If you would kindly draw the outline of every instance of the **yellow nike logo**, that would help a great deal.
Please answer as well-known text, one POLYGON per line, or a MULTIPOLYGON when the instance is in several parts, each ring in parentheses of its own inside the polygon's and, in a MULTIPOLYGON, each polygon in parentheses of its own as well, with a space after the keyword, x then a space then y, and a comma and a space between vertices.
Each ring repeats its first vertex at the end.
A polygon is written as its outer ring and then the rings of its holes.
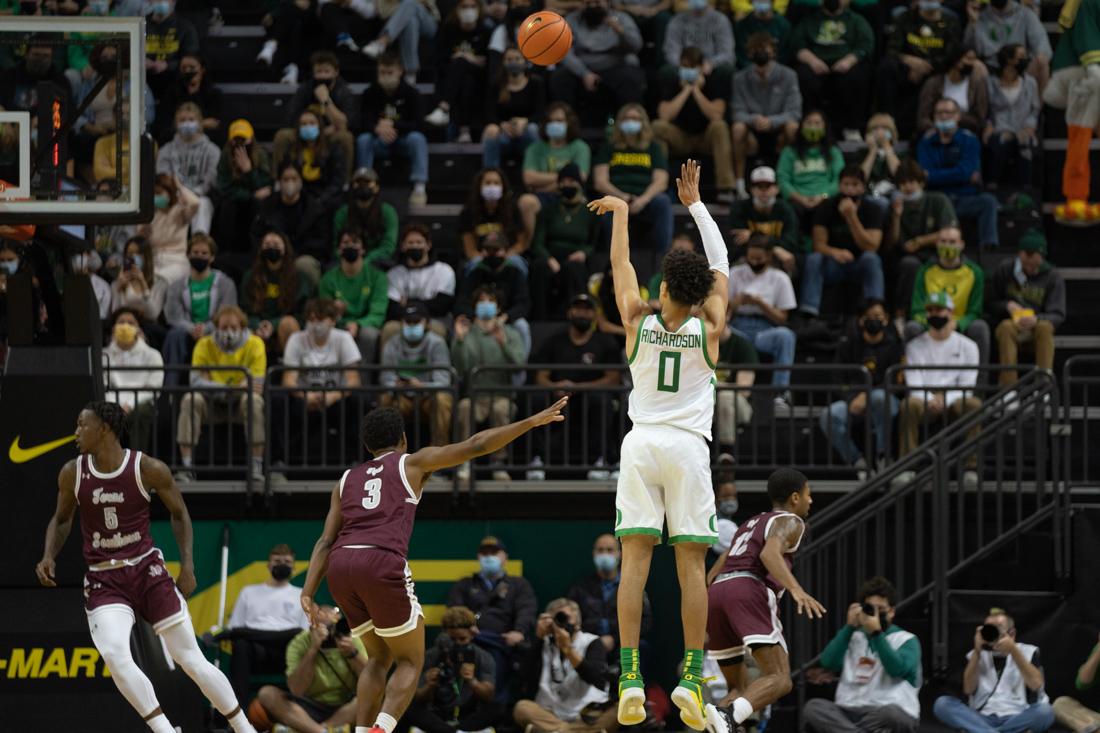
POLYGON ((11 444, 8 454, 9 460, 14 464, 20 464, 28 462, 37 458, 55 449, 75 440, 75 435, 71 435, 52 441, 38 445, 25 448, 19 445, 20 437, 17 435, 11 444))

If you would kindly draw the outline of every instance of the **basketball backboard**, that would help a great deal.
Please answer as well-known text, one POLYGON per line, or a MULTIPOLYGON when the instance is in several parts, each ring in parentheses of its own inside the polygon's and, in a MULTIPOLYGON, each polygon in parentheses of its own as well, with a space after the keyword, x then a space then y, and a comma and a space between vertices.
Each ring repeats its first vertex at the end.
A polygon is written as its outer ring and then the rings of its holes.
POLYGON ((131 18, 6 16, 0 26, 0 224, 97 224, 134 222, 149 219, 152 209, 152 142, 144 133, 146 127, 145 42, 143 18, 131 18))

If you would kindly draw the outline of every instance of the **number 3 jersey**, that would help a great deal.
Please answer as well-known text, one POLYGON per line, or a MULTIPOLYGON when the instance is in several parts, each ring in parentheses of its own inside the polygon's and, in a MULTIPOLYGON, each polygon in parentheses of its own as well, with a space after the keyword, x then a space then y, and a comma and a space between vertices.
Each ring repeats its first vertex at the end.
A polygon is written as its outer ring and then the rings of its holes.
POLYGON ((346 471, 340 481, 339 490, 343 523, 333 547, 374 547, 389 550, 406 558, 419 498, 409 483, 405 474, 406 453, 390 452, 346 471))
POLYGON ((97 471, 90 455, 83 454, 77 457, 75 495, 79 508, 83 538, 83 554, 89 566, 135 559, 153 550, 153 541, 150 533, 149 494, 141 480, 141 452, 125 450, 121 464, 114 472, 104 473, 97 471))
POLYGON ((633 352, 628 360, 634 388, 629 397, 629 417, 635 425, 666 425, 690 431, 711 440, 715 391, 714 363, 707 351, 705 323, 698 317, 691 317, 675 332, 667 330, 659 314, 645 316, 639 326, 633 352))

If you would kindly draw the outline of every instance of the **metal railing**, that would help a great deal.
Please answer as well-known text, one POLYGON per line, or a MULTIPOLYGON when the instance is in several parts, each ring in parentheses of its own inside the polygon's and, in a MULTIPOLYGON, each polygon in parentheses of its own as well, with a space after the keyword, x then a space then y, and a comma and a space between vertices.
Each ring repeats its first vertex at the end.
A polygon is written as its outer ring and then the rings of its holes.
POLYGON ((1078 450, 1066 452, 1066 475, 1072 486, 1094 486, 1100 482, 1100 473, 1096 469, 1097 459, 1095 453, 1090 450, 1090 438, 1100 433, 1100 380, 1100 355, 1079 355, 1070 358, 1064 365, 1062 383, 1064 391, 1063 410, 1064 419, 1071 442, 1078 450))

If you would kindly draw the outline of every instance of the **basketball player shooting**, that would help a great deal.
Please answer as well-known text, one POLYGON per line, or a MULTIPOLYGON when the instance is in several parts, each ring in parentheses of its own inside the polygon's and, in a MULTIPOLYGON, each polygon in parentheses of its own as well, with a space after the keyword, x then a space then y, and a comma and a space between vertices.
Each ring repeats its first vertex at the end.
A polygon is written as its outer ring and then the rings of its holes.
POLYGON ((654 545, 660 541, 667 517, 669 543, 673 545, 680 587, 685 649, 681 679, 671 696, 686 726, 703 731, 706 723, 702 692, 702 668, 707 605, 705 553, 717 538, 709 452, 715 395, 714 367, 728 302, 727 247, 699 195, 700 168, 693 159, 683 164, 677 186, 680 201, 688 207, 701 234, 706 257, 687 251, 673 251, 663 258, 659 313, 654 314, 640 295, 636 273, 630 261, 627 203, 610 195, 588 205, 599 214, 612 213, 611 259, 617 304, 626 333, 626 345, 633 384, 628 413, 634 426, 622 442, 620 473, 616 495, 616 535, 622 542, 622 574, 617 596, 621 651, 618 720, 621 725, 641 724, 646 717, 644 683, 639 670, 638 650, 644 587, 648 577, 654 545))
POLYGON ((773 471, 766 484, 773 508, 750 519, 739 527, 726 553, 711 569, 707 626, 709 653, 718 663, 730 691, 719 706, 706 705, 707 728, 713 733, 743 733, 742 723, 755 711, 760 711, 789 693, 792 687, 787 646, 778 617, 778 602, 785 591, 789 593, 799 613, 811 618, 821 618, 825 612, 823 606, 803 589, 791 571, 793 557, 804 535, 806 518, 812 504, 810 485, 801 471, 786 468, 773 471), (749 646, 762 674, 746 689, 744 660, 745 646, 749 646))
POLYGON ((423 486, 434 471, 451 468, 500 450, 534 428, 564 420, 567 396, 540 413, 508 425, 479 432, 463 442, 440 447, 427 447, 409 455, 402 414, 394 408, 375 408, 363 419, 362 440, 374 459, 346 471, 333 491, 322 535, 315 545, 301 596, 302 608, 316 625, 318 608, 313 599, 323 577, 327 576, 329 590, 348 619, 353 635, 361 639, 369 658, 359 678, 356 733, 392 733, 415 693, 423 664, 425 648, 423 616, 407 561, 408 547, 423 486), (387 673, 396 664, 395 670, 387 682, 387 673))
POLYGON ((122 447, 119 440, 126 416, 118 404, 92 401, 78 414, 75 442, 81 455, 65 464, 59 473, 57 506, 46 530, 44 554, 35 571, 42 586, 55 587, 55 559, 70 533, 74 516, 79 508, 83 538, 83 553, 89 568, 84 580, 85 609, 93 642, 104 659, 119 690, 154 733, 174 733, 175 729, 161 710, 150 681, 134 661, 130 649, 131 630, 138 614, 152 626, 173 658, 238 733, 256 733, 240 708, 228 679, 204 657, 197 645, 185 599, 197 587, 192 562, 192 526, 187 508, 166 464, 154 458, 122 447), (152 543, 149 509, 153 492, 167 508, 180 555, 180 572, 174 583, 165 567, 162 554, 152 543))

